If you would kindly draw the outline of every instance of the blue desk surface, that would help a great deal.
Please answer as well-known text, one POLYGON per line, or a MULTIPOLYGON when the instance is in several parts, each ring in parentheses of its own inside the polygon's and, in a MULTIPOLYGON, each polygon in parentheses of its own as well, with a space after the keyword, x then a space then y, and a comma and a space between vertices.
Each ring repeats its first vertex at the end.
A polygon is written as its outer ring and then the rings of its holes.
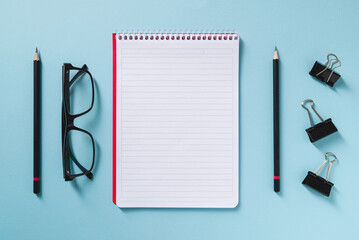
POLYGON ((357 174, 359 169, 358 126, 359 113, 356 106, 359 99, 358 61, 359 57, 358 1, 332 1, 239 0, 227 1, 192 0, 166 1, 162 0, 142 1, 69 1, 25 1, 2 1, 0 8, 0 167, 0 239, 220 239, 328 239, 353 239, 358 236, 359 192, 357 174), (240 78, 240 184, 239 206, 234 209, 119 209, 112 202, 112 138, 111 134, 112 104, 112 50, 111 33, 122 29, 175 30, 235 30, 241 35, 240 78), (61 150, 61 66, 65 61, 79 66, 86 62, 96 81, 96 96, 95 109, 81 121, 81 126, 91 130, 97 142, 98 158, 92 182, 84 178, 74 182, 64 182, 62 175, 61 150), (32 68, 35 46, 40 48, 43 68, 43 97, 42 194, 38 197, 32 193, 32 68), (272 132, 272 59, 275 44, 279 48, 281 63, 282 192, 278 194, 273 193, 272 132), (304 130, 309 127, 308 117, 300 105, 305 98, 313 98, 323 118, 331 117, 339 130, 336 134, 316 144, 311 144, 304 130), (335 184, 329 199, 305 187, 301 183, 308 170, 317 170, 328 150, 334 152, 340 160, 333 165, 331 180, 335 184), (336 53, 344 65, 337 71, 343 76, 332 90, 307 74, 316 60, 323 62, 328 52, 336 53))

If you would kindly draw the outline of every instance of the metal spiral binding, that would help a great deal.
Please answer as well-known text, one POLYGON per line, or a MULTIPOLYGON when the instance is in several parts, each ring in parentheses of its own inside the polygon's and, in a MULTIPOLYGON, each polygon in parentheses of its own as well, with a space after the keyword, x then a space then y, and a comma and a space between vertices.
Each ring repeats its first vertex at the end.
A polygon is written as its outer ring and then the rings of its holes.
POLYGON ((194 41, 209 40, 230 40, 228 41, 235 40, 239 40, 238 34, 234 32, 166 32, 168 33, 162 32, 137 32, 139 33, 131 32, 122 32, 116 34, 116 39, 121 40, 133 40, 137 41, 146 40, 167 41, 171 40, 175 41, 180 40, 184 40, 188 41, 190 40, 194 41))

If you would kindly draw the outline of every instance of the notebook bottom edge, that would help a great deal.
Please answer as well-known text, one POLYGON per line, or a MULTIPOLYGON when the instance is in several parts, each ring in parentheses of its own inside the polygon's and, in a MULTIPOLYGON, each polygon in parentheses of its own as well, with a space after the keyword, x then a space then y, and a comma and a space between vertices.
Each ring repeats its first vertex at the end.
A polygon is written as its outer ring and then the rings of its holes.
POLYGON ((221 204, 205 204, 203 203, 195 205, 196 204, 171 204, 165 203, 167 204, 160 203, 152 204, 146 203, 148 204, 139 204, 127 203, 129 204, 123 203, 119 203, 115 204, 117 207, 122 208, 236 208, 238 205, 238 200, 235 200, 235 201, 231 203, 221 204))

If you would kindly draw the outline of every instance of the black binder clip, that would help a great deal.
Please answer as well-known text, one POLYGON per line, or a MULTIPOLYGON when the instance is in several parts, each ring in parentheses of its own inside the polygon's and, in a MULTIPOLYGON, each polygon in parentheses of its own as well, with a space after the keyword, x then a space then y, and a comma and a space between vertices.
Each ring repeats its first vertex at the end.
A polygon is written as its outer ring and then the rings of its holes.
POLYGON ((337 158, 333 153, 327 152, 325 155, 325 161, 317 171, 318 172, 314 173, 308 170, 308 174, 302 183, 310 187, 328 197, 329 197, 331 189, 334 185, 333 183, 329 181, 329 177, 332 166, 332 165, 336 160, 337 162, 337 158), (329 166, 327 172, 326 179, 323 178, 319 176, 318 175, 326 164, 327 164, 328 160, 328 155, 330 155, 334 157, 334 159, 333 160, 329 162, 329 166))
POLYGON ((341 66, 341 62, 335 54, 331 53, 330 52, 327 56, 327 60, 325 64, 323 65, 316 61, 313 67, 309 73, 312 76, 332 87, 335 83, 340 77, 340 74, 337 73, 333 70, 341 66), (333 66, 338 63, 338 65, 334 67, 333 66), (330 58, 331 56, 335 57, 331 59, 330 58))
POLYGON ((307 99, 302 102, 302 107, 307 110, 311 125, 311 127, 307 129, 306 130, 307 133, 311 142, 314 142, 327 136, 333 133, 338 131, 337 129, 330 118, 326 120, 323 119, 315 109, 313 100, 309 99, 307 99), (312 102, 311 107, 315 113, 320 119, 322 122, 319 123, 315 125, 314 126, 313 121, 309 110, 305 105, 306 102, 312 102))

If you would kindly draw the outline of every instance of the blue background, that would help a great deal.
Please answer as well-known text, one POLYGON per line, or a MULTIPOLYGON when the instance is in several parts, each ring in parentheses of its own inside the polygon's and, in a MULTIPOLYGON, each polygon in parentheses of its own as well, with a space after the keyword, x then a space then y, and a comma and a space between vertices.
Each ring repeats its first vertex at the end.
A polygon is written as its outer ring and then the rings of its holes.
POLYGON ((25 1, 13 0, 0 2, 0 191, 0 239, 213 239, 343 239, 353 239, 359 235, 358 221, 359 217, 357 174, 359 168, 358 129, 357 125, 359 114, 357 108, 359 86, 358 75, 359 33, 356 29, 359 23, 359 1, 344 1, 322 0, 315 1, 257 0, 239 0, 225 1, 191 0, 76 1, 25 1), (112 48, 111 33, 127 29, 142 30, 235 30, 241 35, 240 62, 240 184, 239 206, 234 209, 119 209, 112 202, 112 48), (96 139, 98 153, 93 182, 85 178, 65 183, 62 174, 61 149, 61 66, 65 61, 77 66, 87 64, 96 81, 95 109, 77 124, 91 131, 96 139), (40 48, 42 61, 43 98, 42 193, 38 198, 32 192, 32 119, 33 57, 36 46, 40 48), (282 190, 280 194, 273 193, 272 132, 272 59, 275 44, 279 48, 281 67, 282 190), (335 153, 340 160, 333 165, 331 180, 335 185, 329 199, 300 184, 308 170, 315 171, 321 164, 327 151, 335 153), (320 114, 325 118, 332 118, 339 132, 315 144, 310 143, 304 130, 310 126, 305 110, 299 105, 305 98, 313 98, 320 114), (324 62, 328 52, 337 53, 343 65, 338 71, 342 77, 333 89, 313 79, 308 73, 315 61, 324 62))

